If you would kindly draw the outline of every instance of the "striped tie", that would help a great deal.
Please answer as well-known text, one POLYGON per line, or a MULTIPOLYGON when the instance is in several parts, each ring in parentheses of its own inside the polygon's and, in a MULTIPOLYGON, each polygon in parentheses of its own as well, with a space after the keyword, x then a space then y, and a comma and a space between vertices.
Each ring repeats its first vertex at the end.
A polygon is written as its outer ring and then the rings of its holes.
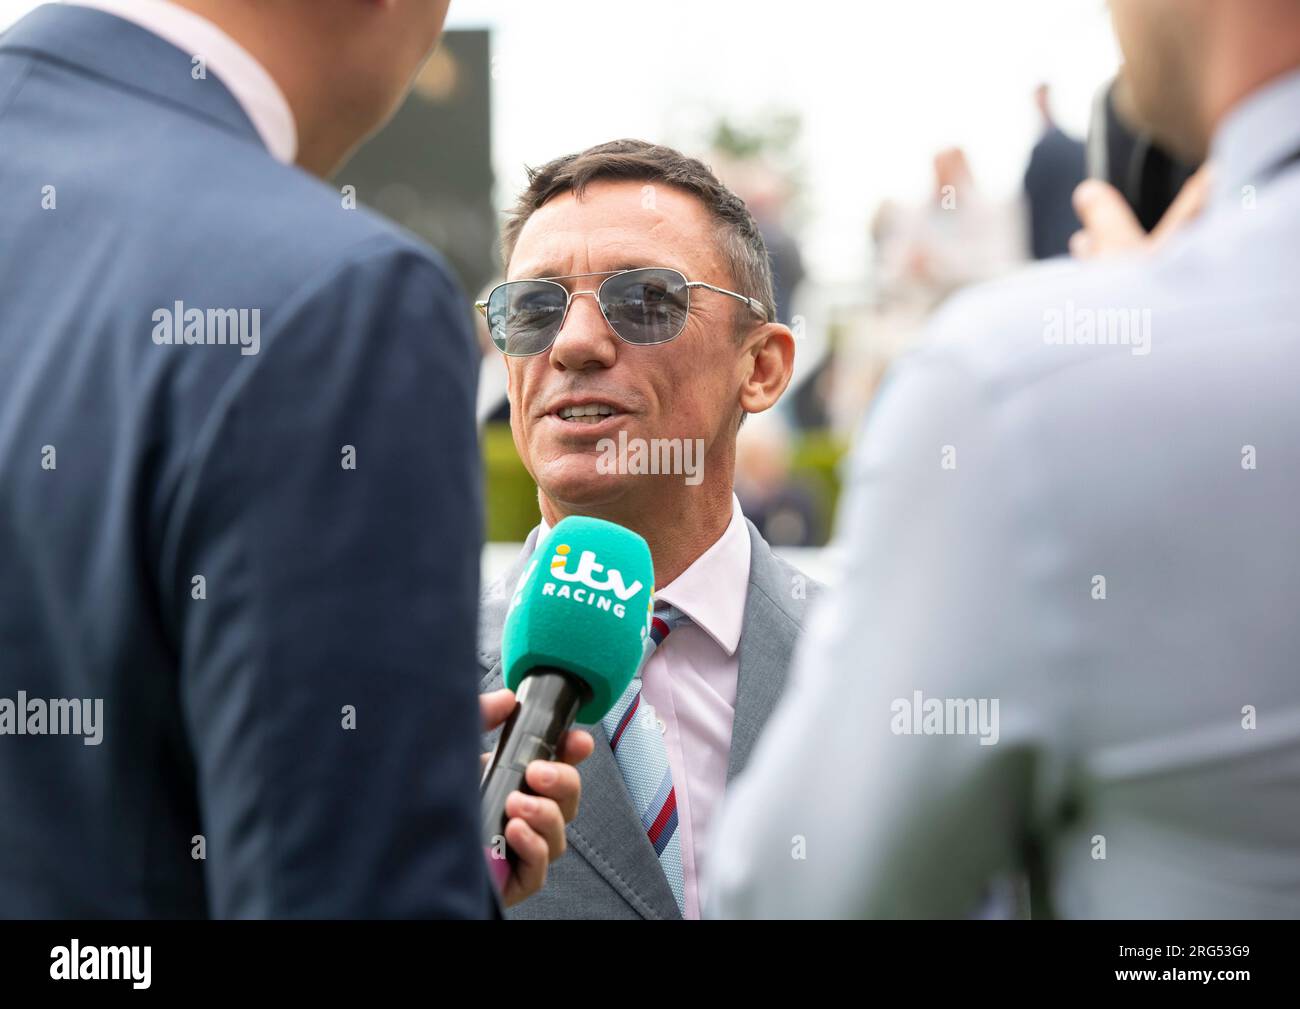
MULTIPOLYGON (((685 914, 683 865, 676 799, 666 747, 656 718, 641 698, 642 681, 640 671, 601 723, 605 731, 633 803, 661 865, 680 911, 685 914)), ((674 628, 689 621, 689 617, 667 603, 656 603, 640 669, 644 670, 646 662, 674 628)))

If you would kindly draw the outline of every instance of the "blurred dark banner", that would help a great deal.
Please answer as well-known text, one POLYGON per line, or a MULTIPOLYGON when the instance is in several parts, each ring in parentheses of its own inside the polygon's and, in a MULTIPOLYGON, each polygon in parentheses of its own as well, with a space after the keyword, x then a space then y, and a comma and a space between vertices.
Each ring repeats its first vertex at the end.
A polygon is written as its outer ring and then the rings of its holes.
POLYGON ((492 195, 489 31, 483 30, 446 31, 439 46, 421 72, 409 97, 389 124, 358 151, 334 176, 338 186, 354 185, 358 202, 377 210, 425 239, 447 257, 471 297, 497 273, 494 252, 496 229, 492 195))

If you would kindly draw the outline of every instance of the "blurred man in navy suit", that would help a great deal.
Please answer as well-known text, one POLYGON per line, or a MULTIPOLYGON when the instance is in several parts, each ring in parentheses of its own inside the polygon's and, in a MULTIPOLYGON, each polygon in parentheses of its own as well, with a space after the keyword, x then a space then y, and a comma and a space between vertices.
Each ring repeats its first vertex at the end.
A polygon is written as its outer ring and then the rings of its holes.
POLYGON ((1048 86, 1042 83, 1035 91, 1035 101, 1041 117, 1043 132, 1033 147, 1023 182, 1029 214, 1031 252, 1035 260, 1068 255, 1070 238, 1081 226, 1072 204, 1072 193, 1086 176, 1085 143, 1066 134, 1056 123, 1051 110, 1048 86))
MULTIPOLYGON (((478 837, 475 635, 480 535, 479 469, 473 413, 477 355, 463 298, 438 256, 314 178, 328 173, 393 111, 440 32, 448 0, 253 3, 248 0, 101 0, 40 8, 0 37, 0 618, 0 916, 484 916, 496 909, 478 837)), ((517 795, 507 838, 521 857, 505 901, 537 889, 575 811, 578 775, 569 765, 540 765, 556 781, 535 801, 517 795)), ((503 718, 510 700, 494 697, 490 724, 503 718)))

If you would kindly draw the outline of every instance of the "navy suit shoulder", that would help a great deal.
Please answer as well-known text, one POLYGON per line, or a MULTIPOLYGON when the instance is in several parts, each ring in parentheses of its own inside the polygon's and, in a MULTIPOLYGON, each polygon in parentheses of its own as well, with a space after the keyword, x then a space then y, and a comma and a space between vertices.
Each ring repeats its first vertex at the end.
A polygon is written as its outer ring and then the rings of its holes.
POLYGON ((99 699, 104 713, 94 745, 53 734, 0 741, 0 917, 454 917, 492 914, 493 903, 477 835, 477 704, 473 668, 481 515, 473 405, 478 357, 466 302, 438 255, 306 174, 271 159, 234 99, 215 78, 193 81, 189 56, 137 27, 94 9, 42 7, 0 38, 0 418, 0 715, 5 697, 99 699))

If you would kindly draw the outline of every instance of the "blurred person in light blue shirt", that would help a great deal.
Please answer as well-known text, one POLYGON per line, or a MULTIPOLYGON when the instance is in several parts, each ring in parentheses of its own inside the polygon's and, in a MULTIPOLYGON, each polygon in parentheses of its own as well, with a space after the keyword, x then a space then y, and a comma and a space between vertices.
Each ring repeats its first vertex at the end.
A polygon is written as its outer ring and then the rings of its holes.
POLYGON ((787 693, 723 810, 707 892, 715 916, 958 916, 970 912, 988 880, 1007 870, 1029 869, 1036 917, 1300 917, 1300 394, 1300 4, 1290 0, 1112 0, 1111 7, 1135 100, 1159 140, 1192 164, 1210 154, 1213 189, 1201 216, 1158 245, 1084 263, 1050 265, 954 298, 934 321, 927 345, 893 372, 858 441, 839 529, 846 569, 839 585, 814 611, 787 693))

